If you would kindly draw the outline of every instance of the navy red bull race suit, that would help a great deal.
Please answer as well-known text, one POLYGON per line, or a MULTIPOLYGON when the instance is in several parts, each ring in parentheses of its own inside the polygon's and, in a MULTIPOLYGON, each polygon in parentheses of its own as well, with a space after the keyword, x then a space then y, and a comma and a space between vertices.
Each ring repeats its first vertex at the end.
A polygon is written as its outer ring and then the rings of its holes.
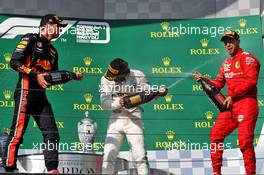
POLYGON ((210 139, 211 143, 211 156, 213 169, 215 174, 221 174, 222 159, 223 149, 219 145, 223 143, 226 136, 228 136, 234 129, 238 128, 238 136, 239 146, 241 151, 243 155, 244 163, 247 175, 251 175, 255 174, 256 168, 256 161, 253 142, 254 142, 254 132, 255 126, 257 119, 258 113, 257 90, 257 84, 260 67, 260 63, 253 55, 246 52, 243 52, 241 47, 233 58, 227 58, 223 63, 217 76, 215 80, 211 81, 218 89, 222 89, 226 83, 227 85, 227 95, 232 97, 234 102, 232 106, 229 110, 219 113, 218 117, 211 131, 210 139))
POLYGON ((20 40, 12 56, 10 63, 11 68, 19 72, 19 79, 14 93, 15 107, 12 124, 10 129, 10 133, 5 150, 4 157, 4 166, 7 171, 12 171, 17 168, 16 165, 16 161, 19 147, 23 140, 23 136, 27 127, 31 114, 41 131, 44 139, 45 146, 44 151, 45 164, 48 170, 49 171, 58 168, 58 152, 57 147, 59 139, 58 131, 55 120, 50 103, 48 101, 44 90, 38 83, 36 78, 37 73, 48 72, 58 70, 58 55, 56 50, 45 37, 38 34, 26 34, 20 40))

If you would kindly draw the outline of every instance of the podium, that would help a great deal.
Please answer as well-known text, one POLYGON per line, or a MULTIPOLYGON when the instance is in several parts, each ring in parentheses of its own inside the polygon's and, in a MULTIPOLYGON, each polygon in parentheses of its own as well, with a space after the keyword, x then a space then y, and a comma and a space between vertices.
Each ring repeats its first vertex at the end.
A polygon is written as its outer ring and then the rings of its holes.
MULTIPOLYGON (((176 175, 174 174, 164 170, 152 168, 150 168, 149 171, 149 175, 176 175)), ((127 170, 120 171, 116 174, 121 175, 138 175, 137 171, 135 170, 137 169, 131 169, 127 170)))
MULTIPOLYGON (((101 174, 103 155, 99 154, 91 153, 84 153, 66 152, 62 152, 60 153, 59 154, 59 166, 58 168, 61 174, 101 174)), ((20 155, 18 156, 17 167, 18 168, 20 173, 47 173, 47 170, 45 166, 44 158, 43 154, 39 153, 35 154, 28 154, 20 155)), ((118 158, 115 166, 115 170, 116 172, 126 170, 128 169, 128 161, 124 159, 118 158)))
MULTIPOLYGON (((60 174, 102 174, 101 169, 102 171, 102 164, 103 156, 102 154, 92 153, 67 152, 66 152, 59 152, 59 168, 60 174)), ((44 157, 42 153, 36 153, 34 154, 26 154, 18 155, 17 160, 17 167, 19 170, 19 174, 44 174, 48 172, 45 166, 44 157)), ((129 169, 129 162, 126 160, 121 158, 117 158, 117 161, 115 165, 115 169, 116 175, 137 175, 137 172, 135 168, 129 169)), ((175 175, 172 173, 168 172, 165 170, 150 168, 149 175, 175 175)), ((3 168, 2 170, 0 166, 0 174, 5 174, 3 168)), ((11 175, 18 175, 18 173, 14 173, 11 175)))

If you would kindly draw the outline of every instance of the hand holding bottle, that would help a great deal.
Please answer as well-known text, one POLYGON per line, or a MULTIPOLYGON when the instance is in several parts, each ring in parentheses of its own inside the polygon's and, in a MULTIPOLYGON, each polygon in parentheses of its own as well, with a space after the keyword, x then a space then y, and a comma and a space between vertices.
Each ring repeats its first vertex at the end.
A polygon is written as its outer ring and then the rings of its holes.
POLYGON ((72 78, 75 80, 82 80, 83 78, 83 74, 79 72, 76 72, 74 77, 72 78))
POLYGON ((159 93, 158 96, 166 96, 168 91, 168 89, 164 87, 163 87, 159 89, 159 93))
POLYGON ((45 76, 49 75, 47 74, 49 73, 39 73, 41 74, 37 74, 36 77, 38 83, 43 89, 48 88, 51 84, 46 81, 45 76))
POLYGON ((203 76, 200 72, 195 71, 197 72, 194 72, 193 76, 194 76, 195 81, 200 81, 200 79, 204 77, 203 76))
POLYGON ((231 107, 233 104, 233 100, 231 96, 227 96, 224 102, 224 106, 225 105, 227 109, 231 107))
POLYGON ((203 89, 206 94, 213 103, 219 110, 220 111, 224 111, 229 107, 232 105, 232 98, 226 99, 224 95, 220 92, 220 90, 215 87, 211 82, 200 73, 199 72, 195 72, 194 74, 194 78, 195 80, 200 82, 203 89))
POLYGON ((121 95, 119 102, 120 106, 123 107, 125 106, 125 99, 124 98, 128 95, 126 94, 122 96, 121 95))

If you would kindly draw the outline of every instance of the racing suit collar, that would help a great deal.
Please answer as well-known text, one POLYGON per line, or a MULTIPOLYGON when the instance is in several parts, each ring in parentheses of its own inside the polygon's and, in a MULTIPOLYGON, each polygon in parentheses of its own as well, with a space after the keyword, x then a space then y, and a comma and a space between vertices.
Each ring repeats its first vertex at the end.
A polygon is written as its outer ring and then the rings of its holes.
POLYGON ((230 58, 234 59, 238 56, 242 54, 243 51, 242 48, 239 48, 236 54, 237 55, 235 55, 232 57, 230 58))
POLYGON ((39 33, 40 39, 40 41, 46 44, 50 44, 50 42, 44 35, 40 34, 39 33))

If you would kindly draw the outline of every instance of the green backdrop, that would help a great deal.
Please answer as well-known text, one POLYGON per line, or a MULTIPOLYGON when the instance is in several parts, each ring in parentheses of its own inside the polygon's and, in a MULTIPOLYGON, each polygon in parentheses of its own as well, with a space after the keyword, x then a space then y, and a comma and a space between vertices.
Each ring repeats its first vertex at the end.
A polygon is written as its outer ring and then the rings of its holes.
MULTIPOLYGON (((165 98, 160 98, 144 105, 145 112, 143 114, 146 150, 166 150, 170 145, 194 143, 208 143, 210 130, 217 116, 218 112, 205 95, 198 83, 197 84, 189 74, 195 70, 199 71, 214 79, 223 60, 228 56, 220 39, 222 32, 231 28, 238 31, 241 37, 241 46, 244 50, 253 54, 263 63, 263 53, 261 23, 260 16, 244 16, 246 17, 210 19, 180 20, 116 20, 100 21, 76 19, 71 19, 73 23, 72 27, 58 39, 53 42, 59 53, 59 65, 60 69, 72 71, 79 71, 84 73, 84 80, 79 82, 73 81, 67 84, 52 87, 46 92, 53 109, 59 129, 62 143, 74 144, 79 142, 77 130, 77 124, 84 116, 84 112, 88 110, 92 119, 97 123, 98 127, 95 146, 95 150, 99 147, 102 152, 110 111, 103 111, 100 105, 99 88, 100 80, 112 59, 120 57, 128 61, 131 68, 143 71, 151 84, 164 84, 168 86, 177 81, 176 85, 169 90, 169 95, 165 98), (77 33, 73 31, 77 26, 77 33)), ((9 58, 21 36, 17 36, 13 39, 5 39, 2 34, 0 41, 0 76, 0 128, 10 128, 14 108, 13 97, 13 92, 17 82, 17 73, 9 68, 9 58)), ((42 137, 32 118, 27 130, 22 148, 31 149, 34 143, 42 142, 42 137)), ((260 113, 256 128, 256 145, 263 122, 263 110, 264 106, 263 89, 263 71, 261 68, 259 83, 259 101, 260 113)), ((236 131, 225 141, 232 143, 232 147, 237 147, 237 140, 236 131)), ((1 16, 0 17, 0 24, 13 16, 1 16)), ((127 144, 123 144, 123 150, 127 150, 127 144)), ((18 27, 15 23, 12 28, 18 27)))

